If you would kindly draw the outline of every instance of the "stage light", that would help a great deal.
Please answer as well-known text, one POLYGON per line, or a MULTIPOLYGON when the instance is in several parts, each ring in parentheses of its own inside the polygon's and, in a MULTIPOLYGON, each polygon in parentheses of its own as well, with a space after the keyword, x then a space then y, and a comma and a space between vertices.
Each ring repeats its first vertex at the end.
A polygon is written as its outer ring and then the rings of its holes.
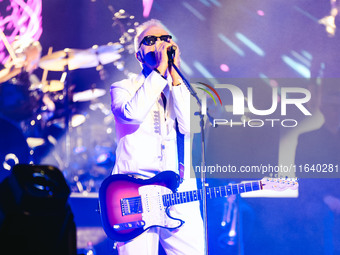
POLYGON ((282 55, 281 57, 285 64, 286 64, 297 72, 303 77, 306 78, 310 78, 310 71, 307 67, 302 64, 301 64, 294 60, 292 58, 285 55, 282 55))
POLYGON ((236 32, 235 35, 238 39, 242 42, 250 49, 258 55, 262 57, 266 56, 265 55, 265 52, 257 45, 251 40, 243 34, 239 32, 236 32))
POLYGON ((244 55, 245 57, 245 55, 244 51, 229 39, 224 35, 220 33, 219 32, 218 36, 223 42, 239 55, 243 57, 244 55))
POLYGON ((200 20, 203 21, 207 20, 206 19, 206 17, 200 12, 191 5, 190 4, 186 2, 182 2, 183 6, 189 11, 196 17, 200 20))
POLYGON ((10 171, 13 165, 18 164, 19 162, 19 160, 15 154, 11 153, 10 153, 5 156, 5 159, 3 163, 3 168, 6 170, 10 171))
POLYGON ((272 79, 269 81, 270 86, 273 87, 278 87, 279 86, 277 81, 272 79))
POLYGON ((201 64, 200 62, 196 61, 194 61, 194 66, 205 78, 209 79, 212 84, 219 84, 218 80, 214 78, 214 76, 210 73, 208 69, 201 64))
POLYGON ((220 67, 220 69, 224 72, 228 72, 230 70, 229 66, 225 64, 221 64, 220 67))
POLYGON ((257 13, 259 16, 264 16, 265 15, 264 11, 260 10, 258 10, 257 13))
MULTIPOLYGON (((26 1, 12 0, 10 2, 10 6, 7 7, 5 11, 1 13, 4 18, 0 19, 0 30, 2 30, 6 36, 7 40, 11 43, 15 40, 16 36, 20 36, 21 39, 30 38, 28 39, 39 40, 42 33, 41 15, 42 7, 42 0, 30 0, 26 1)), ((5 63, 8 59, 7 55, 7 50, 5 50, 5 46, 2 40, 0 40, 0 55, 1 63, 5 63)))

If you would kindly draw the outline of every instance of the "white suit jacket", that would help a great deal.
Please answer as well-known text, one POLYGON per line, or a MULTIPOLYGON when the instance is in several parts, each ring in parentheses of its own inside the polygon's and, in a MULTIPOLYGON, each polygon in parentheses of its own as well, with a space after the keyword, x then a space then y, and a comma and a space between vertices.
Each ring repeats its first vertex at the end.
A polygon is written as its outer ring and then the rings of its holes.
POLYGON ((116 163, 113 170, 113 174, 120 173, 134 173, 150 177, 159 172, 167 170, 171 170, 178 173, 178 166, 176 136, 175 119, 177 118, 179 130, 182 134, 188 135, 190 131, 190 93, 184 84, 177 86, 171 86, 171 78, 165 80, 159 73, 152 71, 149 76, 145 78, 143 74, 112 84, 111 89, 111 108, 115 118, 116 136, 117 140, 116 159, 116 163), (161 95, 162 90, 167 99, 165 110, 161 95))

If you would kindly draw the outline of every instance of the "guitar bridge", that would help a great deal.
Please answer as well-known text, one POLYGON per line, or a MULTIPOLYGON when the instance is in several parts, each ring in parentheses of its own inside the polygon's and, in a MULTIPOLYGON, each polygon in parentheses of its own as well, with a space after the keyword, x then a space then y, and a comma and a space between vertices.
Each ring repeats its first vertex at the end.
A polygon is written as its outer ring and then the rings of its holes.
POLYGON ((123 197, 120 201, 121 203, 121 208, 122 216, 124 216, 134 214, 139 214, 143 212, 141 200, 141 198, 139 195, 138 197, 124 198, 123 197))

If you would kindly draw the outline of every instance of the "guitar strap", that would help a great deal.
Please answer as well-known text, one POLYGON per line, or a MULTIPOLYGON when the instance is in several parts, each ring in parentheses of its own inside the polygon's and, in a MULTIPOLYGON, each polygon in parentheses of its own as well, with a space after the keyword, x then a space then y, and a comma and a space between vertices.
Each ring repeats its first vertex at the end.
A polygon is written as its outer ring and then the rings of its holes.
MULTIPOLYGON (((177 139, 176 137, 177 145, 178 169, 180 177, 180 183, 182 183, 184 176, 184 135, 179 132, 177 117, 175 120, 176 133, 177 139)), ((161 92, 161 97, 163 102, 164 108, 164 112, 166 108, 167 99, 163 92, 161 92)))
POLYGON ((177 142, 177 146, 178 162, 178 166, 180 178, 180 183, 182 183, 184 176, 184 139, 184 135, 179 132, 178 123, 177 118, 176 120, 176 124, 177 142))

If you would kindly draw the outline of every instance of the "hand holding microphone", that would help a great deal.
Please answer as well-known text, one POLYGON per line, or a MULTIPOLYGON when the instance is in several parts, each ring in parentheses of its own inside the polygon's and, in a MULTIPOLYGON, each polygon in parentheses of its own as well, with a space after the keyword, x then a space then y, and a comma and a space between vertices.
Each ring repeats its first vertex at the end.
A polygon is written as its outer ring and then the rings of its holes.
POLYGON ((174 62, 174 58, 176 53, 177 46, 175 45, 171 45, 171 46, 167 48, 167 50, 168 62, 169 66, 174 62))
POLYGON ((159 63, 158 68, 157 68, 162 74, 168 69, 169 72, 172 78, 173 84, 175 86, 181 84, 181 79, 177 72, 176 71, 172 66, 173 64, 179 67, 179 50, 177 45, 171 40, 170 42, 160 41, 156 41, 156 58, 158 59, 159 63))
POLYGON ((177 86, 181 84, 182 82, 182 80, 177 72, 173 66, 174 65, 178 68, 179 68, 180 60, 179 56, 180 54, 179 50, 177 46, 177 45, 174 44, 167 48, 168 62, 168 68, 170 72, 171 77, 173 82, 172 81, 173 86, 177 86))

